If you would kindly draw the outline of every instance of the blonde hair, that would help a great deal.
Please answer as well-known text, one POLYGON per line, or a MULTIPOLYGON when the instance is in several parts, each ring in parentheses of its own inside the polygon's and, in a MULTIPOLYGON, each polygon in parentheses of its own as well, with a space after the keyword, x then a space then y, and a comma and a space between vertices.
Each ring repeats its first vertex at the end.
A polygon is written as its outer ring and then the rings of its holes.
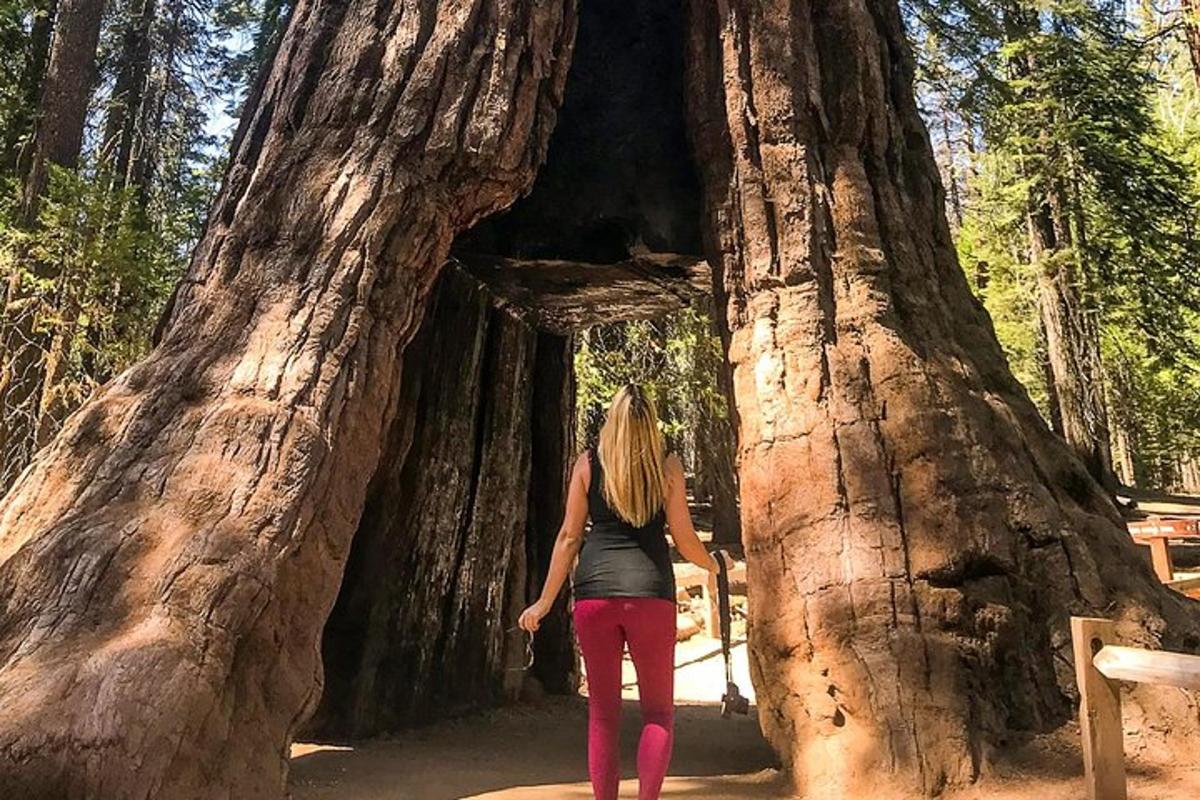
POLYGON ((598 450, 604 474, 603 493, 607 503, 617 516, 637 527, 645 526, 664 507, 666 491, 663 441, 654 404, 638 384, 627 384, 614 396, 599 436, 598 450))

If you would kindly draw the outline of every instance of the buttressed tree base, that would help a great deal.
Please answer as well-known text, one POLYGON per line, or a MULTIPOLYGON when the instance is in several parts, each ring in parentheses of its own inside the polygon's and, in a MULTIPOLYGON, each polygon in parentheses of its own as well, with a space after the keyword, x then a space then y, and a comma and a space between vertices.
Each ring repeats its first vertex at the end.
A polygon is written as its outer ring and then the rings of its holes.
MULTIPOLYGON (((401 398, 406 377, 428 358, 458 358, 411 347, 453 240, 530 189, 545 154, 572 61, 577 9, 573 0, 416 0, 327 4, 300 0, 272 67, 249 99, 224 186, 158 348, 80 409, 0 502, 0 781, 5 796, 36 798, 279 797, 285 792, 288 744, 322 697, 321 639, 379 464, 413 408, 401 398)), ((896 0, 690 0, 679 33, 686 50, 687 127, 704 200, 700 228, 725 331, 738 421, 742 527, 749 562, 752 662, 763 727, 803 795, 835 798, 882 790, 920 796, 985 777, 995 752, 1016 737, 1061 726, 1074 713, 1068 615, 1101 613, 1119 620, 1124 638, 1153 647, 1195 648, 1200 636, 1195 606, 1159 586, 1134 549, 1111 501, 1043 422, 1008 369, 990 324, 955 261, 934 160, 912 96, 912 67, 896 0)), ((1199 711, 1191 695, 1146 690, 1126 706, 1180 753, 1194 746, 1199 711)))

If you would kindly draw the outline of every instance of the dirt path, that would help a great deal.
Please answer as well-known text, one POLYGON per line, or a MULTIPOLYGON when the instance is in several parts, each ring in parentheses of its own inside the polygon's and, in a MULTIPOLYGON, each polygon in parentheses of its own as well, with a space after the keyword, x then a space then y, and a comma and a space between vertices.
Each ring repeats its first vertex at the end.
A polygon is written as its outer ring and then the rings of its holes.
MULTIPOLYGON (((292 797, 296 800, 591 800, 586 779, 586 701, 582 698, 550 698, 538 704, 516 706, 408 732, 396 738, 341 747, 298 745, 292 751, 292 797)), ((678 711, 675 751, 663 798, 704 798, 708 800, 748 800, 785 797, 772 751, 761 738, 755 717, 722 720, 714 701, 723 687, 723 668, 716 642, 699 636, 679 646, 677 678, 678 711)), ((948 800, 1084 800, 1077 731, 1068 729, 1033 741, 1015 752, 987 784, 947 796, 948 800)), ((1144 768, 1131 763, 1130 800, 1194 800, 1200 796, 1200 772, 1193 763, 1169 770, 1144 768)), ((633 672, 628 669, 622 739, 623 798, 636 798, 635 751, 639 723, 633 672)), ((736 648, 735 680, 750 693, 744 644, 736 648)), ((813 798, 817 800, 858 800, 850 798, 813 798)), ((874 793, 870 800, 889 800, 874 793)))
MULTIPOLYGON (((393 740, 367 742, 347 749, 298 744, 293 750, 292 789, 295 800, 458 800, 465 797, 498 800, 566 800, 591 798, 586 769, 586 699, 557 697, 408 732, 393 740)), ((718 642, 699 635, 677 647, 676 695, 678 702, 675 751, 664 797, 702 797, 720 800, 778 796, 775 755, 760 736, 755 717, 721 720, 716 702, 724 687, 723 665, 718 642)), ((627 789, 636 795, 635 755, 639 727, 635 672, 626 658, 622 746, 623 777, 628 778, 627 789)), ((744 642, 734 647, 735 680, 752 697, 744 642)))
MULTIPOLYGON (((475 718, 446 723, 390 741, 369 743, 350 751, 319 751, 293 757, 293 797, 299 800, 452 800, 484 797, 490 800, 584 800, 592 796, 586 781, 586 708, 582 701, 559 697, 535 709, 508 709, 475 718)), ((769 771, 775 756, 760 740, 753 720, 721 720, 715 707, 686 706, 680 709, 672 771, 664 797, 748 798, 780 796, 761 783, 775 778, 769 771)), ((636 703, 627 703, 623 723, 623 777, 635 779, 634 760, 638 724, 636 703)), ((636 779, 625 784, 636 795, 636 779)))

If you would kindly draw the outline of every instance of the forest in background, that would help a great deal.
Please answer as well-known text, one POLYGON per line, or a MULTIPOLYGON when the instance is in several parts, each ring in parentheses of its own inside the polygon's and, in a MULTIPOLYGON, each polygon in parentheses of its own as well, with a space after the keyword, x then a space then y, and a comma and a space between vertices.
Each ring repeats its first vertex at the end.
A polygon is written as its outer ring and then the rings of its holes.
POLYGON ((947 211, 964 271, 990 313, 1013 370, 1053 428, 1065 436, 1101 483, 1110 471, 1127 486, 1200 491, 1200 243, 1196 231, 1200 173, 1200 6, 1193 0, 1173 2, 1084 0, 965 2, 954 0, 913 0, 909 4, 910 37, 918 57, 918 87, 947 193, 947 211))
MULTIPOLYGON (((947 207, 964 270, 993 319, 1011 364, 1050 424, 1070 442, 1098 478, 1160 489, 1200 491, 1200 239, 1196 232, 1200 174, 1200 28, 1193 0, 1161 3, 1088 0, 909 0, 905 11, 918 61, 920 95, 947 191, 947 207)), ((8 486, 36 449, 95 388, 146 353, 218 186, 240 105, 277 42, 289 10, 280 0, 39 0, 0 0, 0 194, 0 263, 4 310, 0 338, 0 487, 8 486)), ((721 398, 719 345, 703 311, 664 321, 600 328, 579 337, 576 362, 581 414, 579 434, 585 437, 601 400, 625 379, 650 382, 671 433, 688 453, 718 438, 705 426, 729 426, 721 398)))

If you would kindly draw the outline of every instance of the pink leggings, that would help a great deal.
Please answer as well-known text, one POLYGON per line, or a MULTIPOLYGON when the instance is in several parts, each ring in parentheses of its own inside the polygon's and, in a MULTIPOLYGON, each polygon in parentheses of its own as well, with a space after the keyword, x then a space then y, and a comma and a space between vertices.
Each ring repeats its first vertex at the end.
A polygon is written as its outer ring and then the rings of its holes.
POLYGON ((589 774, 596 800, 617 800, 619 784, 619 726, 621 707, 623 646, 626 642, 637 673, 639 697, 643 726, 638 749, 639 800, 658 800, 672 750, 674 705, 673 689, 676 613, 674 601, 656 598, 579 599, 574 606, 574 622, 586 668, 589 702, 588 752, 589 774))

